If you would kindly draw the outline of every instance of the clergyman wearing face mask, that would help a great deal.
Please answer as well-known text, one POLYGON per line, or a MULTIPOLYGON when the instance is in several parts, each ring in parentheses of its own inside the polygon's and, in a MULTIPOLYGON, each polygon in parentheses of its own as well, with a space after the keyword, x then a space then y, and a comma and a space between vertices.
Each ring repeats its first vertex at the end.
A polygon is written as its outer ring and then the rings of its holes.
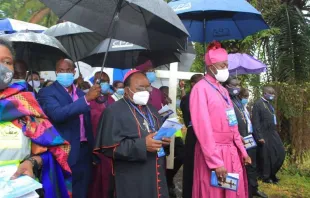
MULTIPOLYGON (((159 89, 152 86, 151 85, 151 90, 149 99, 148 103, 155 107, 158 111, 162 108, 162 106, 166 105, 167 103, 166 99, 164 95, 159 89)), ((150 83, 151 84, 155 82, 157 78, 156 75, 153 65, 151 61, 146 61, 144 64, 137 66, 137 70, 142 71, 146 76, 150 83)))
MULTIPOLYGON (((193 198, 208 197, 225 197, 223 192, 211 186, 210 179, 204 179, 211 177, 211 172, 214 171, 219 181, 225 181, 228 172, 237 172, 242 176, 246 174, 244 165, 251 164, 251 160, 246 151, 238 130, 238 123, 232 101, 230 100, 228 91, 222 86, 220 82, 224 82, 229 78, 228 63, 228 54, 226 50, 222 48, 220 43, 216 42, 212 42, 208 47, 205 57, 207 75, 194 86, 190 94, 190 105, 191 121, 199 144, 196 144, 194 163, 193 190, 192 192, 193 198)), ((233 192, 230 197, 247 197, 247 180, 243 177, 239 178, 238 192, 233 192)))

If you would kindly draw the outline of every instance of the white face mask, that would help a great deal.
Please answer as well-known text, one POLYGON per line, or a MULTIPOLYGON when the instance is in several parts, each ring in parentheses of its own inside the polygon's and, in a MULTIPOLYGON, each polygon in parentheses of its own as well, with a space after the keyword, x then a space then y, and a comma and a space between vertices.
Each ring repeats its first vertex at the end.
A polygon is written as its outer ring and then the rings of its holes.
POLYGON ((146 105, 148 102, 150 94, 148 91, 143 91, 134 93, 130 90, 133 94, 133 102, 138 105, 146 105))
POLYGON ((214 74, 212 71, 211 69, 211 71, 214 75, 216 79, 220 82, 225 82, 229 77, 229 72, 228 68, 220 70, 218 69, 214 66, 216 68, 217 72, 217 74, 214 74))
POLYGON ((32 81, 29 81, 28 84, 34 88, 36 89, 40 87, 40 81, 34 81, 36 80, 32 81))

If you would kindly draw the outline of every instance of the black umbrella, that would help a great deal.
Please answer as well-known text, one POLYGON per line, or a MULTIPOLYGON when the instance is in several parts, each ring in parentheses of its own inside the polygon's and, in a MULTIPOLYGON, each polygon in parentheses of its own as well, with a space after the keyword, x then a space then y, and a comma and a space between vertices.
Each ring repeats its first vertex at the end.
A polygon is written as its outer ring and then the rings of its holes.
POLYGON ((44 34, 55 37, 59 40, 64 47, 75 62, 89 54, 103 39, 104 38, 97 33, 96 33, 84 27, 83 27, 71 22, 64 22, 53 26, 43 32, 44 34))
POLYGON ((68 58, 70 57, 65 49, 57 39, 48 35, 30 32, 25 33, 18 33, 2 35, 0 37, 4 38, 12 42, 14 48, 16 52, 16 59, 20 59, 25 61, 29 66, 32 71, 54 71, 56 67, 56 63, 59 59, 64 58, 68 58))
POLYGON ((82 26, 90 29, 106 38, 110 37, 121 40, 130 42, 144 47, 151 50, 173 49, 173 50, 186 48, 188 34, 186 29, 180 19, 168 5, 165 1, 161 0, 78 0, 39 0, 42 2, 48 7, 52 9, 55 14, 61 19, 73 22, 82 26))
POLYGON ((109 42, 110 39, 106 39, 99 44, 88 56, 80 60, 81 61, 86 63, 94 67, 101 67, 104 58, 104 54, 109 50, 109 55, 106 61, 106 67, 125 69, 132 68, 145 62, 151 60, 153 66, 159 66, 164 64, 168 64, 174 62, 179 62, 179 58, 180 54, 177 50, 148 50, 142 47, 128 42, 112 39, 110 47, 109 42))

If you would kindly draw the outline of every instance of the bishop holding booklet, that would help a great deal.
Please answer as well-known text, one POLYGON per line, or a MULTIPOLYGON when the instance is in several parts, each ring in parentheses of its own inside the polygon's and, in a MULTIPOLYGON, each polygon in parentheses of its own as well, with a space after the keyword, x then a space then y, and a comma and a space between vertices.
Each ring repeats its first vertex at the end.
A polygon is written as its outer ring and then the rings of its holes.
POLYGON ((100 120, 97 134, 96 151, 101 152, 112 160, 113 164, 113 177, 115 185, 115 194, 117 198, 159 198, 169 198, 165 174, 165 157, 160 155, 159 152, 163 146, 170 144, 170 138, 163 138, 160 140, 155 140, 154 137, 162 125, 160 117, 156 109, 152 106, 147 104, 150 97, 151 85, 144 73, 133 70, 126 74, 124 81, 125 91, 124 98, 109 106, 104 112, 100 120))

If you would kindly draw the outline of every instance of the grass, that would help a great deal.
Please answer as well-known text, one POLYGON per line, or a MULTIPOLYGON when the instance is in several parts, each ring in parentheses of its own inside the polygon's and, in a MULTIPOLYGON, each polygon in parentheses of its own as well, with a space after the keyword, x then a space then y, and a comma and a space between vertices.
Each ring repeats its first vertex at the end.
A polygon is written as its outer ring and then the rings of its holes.
POLYGON ((310 177, 304 176, 299 175, 298 173, 294 175, 293 175, 286 171, 280 171, 282 172, 278 173, 278 177, 281 179, 278 185, 271 184, 267 184, 260 182, 259 181, 259 186, 260 190, 266 193, 269 197, 270 198, 310 198, 310 177))
POLYGON ((281 171, 278 173, 278 177, 281 179, 278 185, 270 184, 266 184, 259 181, 259 188, 269 196, 269 198, 310 198, 310 157, 301 165, 288 164, 288 155, 287 159, 284 164, 281 171))

